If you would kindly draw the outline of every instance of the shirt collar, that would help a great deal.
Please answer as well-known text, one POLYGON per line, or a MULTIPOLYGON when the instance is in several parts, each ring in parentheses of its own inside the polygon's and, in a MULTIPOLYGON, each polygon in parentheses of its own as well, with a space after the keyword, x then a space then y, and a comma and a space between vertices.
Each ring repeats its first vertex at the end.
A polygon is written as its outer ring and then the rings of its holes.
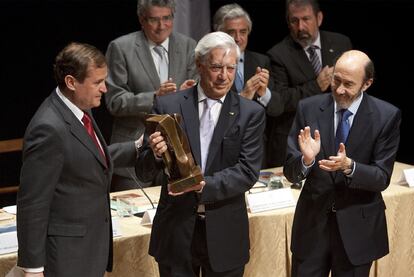
MULTIPOLYGON (((350 107, 346 108, 351 112, 352 112, 352 115, 355 115, 361 103, 363 98, 364 92, 362 92, 358 98, 354 100, 350 106, 350 107)), ((335 114, 339 111, 341 110, 335 101, 334 100, 334 104, 335 114)))
MULTIPOLYGON (((199 81, 197 86, 198 100, 198 102, 200 102, 204 101, 207 97, 204 92, 204 91, 201 86, 199 81)), ((227 94, 225 95, 218 100, 219 103, 224 103, 224 101, 226 97, 227 94)))
POLYGON ((305 51, 307 51, 309 47, 313 45, 318 47, 318 49, 321 49, 321 47, 320 34, 319 31, 316 39, 313 43, 312 43, 304 48, 305 51))
MULTIPOLYGON (((169 37, 167 37, 167 39, 163 41, 160 45, 163 46, 163 47, 166 51, 168 54, 169 41, 169 37)), ((148 39, 148 44, 150 48, 151 49, 152 49, 156 46, 158 45, 152 41, 148 39)))
POLYGON ((74 104, 60 91, 59 87, 57 87, 56 90, 57 95, 72 112, 76 117, 78 120, 82 122, 82 118, 84 114, 85 113, 74 104))

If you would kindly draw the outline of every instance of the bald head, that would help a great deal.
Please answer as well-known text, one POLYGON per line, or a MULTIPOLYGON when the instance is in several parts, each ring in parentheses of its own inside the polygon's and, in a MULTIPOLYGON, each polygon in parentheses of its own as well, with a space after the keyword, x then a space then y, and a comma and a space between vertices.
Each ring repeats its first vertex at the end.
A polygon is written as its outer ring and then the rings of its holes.
POLYGON ((371 85, 373 81, 374 69, 373 63, 365 53, 357 50, 352 50, 343 53, 336 62, 334 69, 331 87, 335 101, 342 108, 347 108, 371 85))
POLYGON ((351 71, 359 75, 362 79, 362 81, 366 81, 374 78, 374 67, 372 62, 370 58, 364 52, 357 50, 350 50, 345 52, 340 56, 335 65, 335 68, 339 67, 348 69, 346 71, 351 71))

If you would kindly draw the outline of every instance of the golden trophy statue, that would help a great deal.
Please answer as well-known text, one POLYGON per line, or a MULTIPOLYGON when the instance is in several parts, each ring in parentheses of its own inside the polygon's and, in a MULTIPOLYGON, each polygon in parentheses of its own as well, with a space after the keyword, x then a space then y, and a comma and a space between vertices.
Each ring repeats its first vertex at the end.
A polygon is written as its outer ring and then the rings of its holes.
POLYGON ((186 135, 180 126, 181 118, 180 114, 174 114, 170 115, 166 114, 162 115, 154 114, 148 114, 146 117, 146 127, 149 134, 159 130, 167 143, 168 149, 162 156, 166 169, 169 178, 170 190, 175 193, 184 191, 187 188, 198 184, 204 180, 200 167, 195 164, 193 156, 191 152, 188 140, 186 135))

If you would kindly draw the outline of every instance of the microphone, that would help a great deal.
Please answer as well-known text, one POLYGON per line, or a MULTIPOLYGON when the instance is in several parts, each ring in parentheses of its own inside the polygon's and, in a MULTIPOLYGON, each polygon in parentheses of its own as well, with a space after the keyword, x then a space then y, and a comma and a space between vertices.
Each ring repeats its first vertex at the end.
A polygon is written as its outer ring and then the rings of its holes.
MULTIPOLYGON (((131 172, 130 168, 126 168, 127 171, 130 176, 134 181, 137 186, 142 192, 148 200, 150 203, 152 207, 152 209, 156 209, 156 208, 153 202, 146 192, 145 191, 141 184, 139 182, 137 178, 133 172, 131 172)), ((141 212, 143 213, 138 213, 134 215, 141 216, 145 213, 141 212)))

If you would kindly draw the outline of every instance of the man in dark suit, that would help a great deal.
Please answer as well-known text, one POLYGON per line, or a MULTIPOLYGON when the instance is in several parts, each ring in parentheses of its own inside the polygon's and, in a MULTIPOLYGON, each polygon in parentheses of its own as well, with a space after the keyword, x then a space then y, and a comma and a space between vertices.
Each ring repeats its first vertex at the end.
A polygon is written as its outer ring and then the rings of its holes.
POLYGON ((137 156, 134 141, 107 146, 89 110, 100 105, 101 97, 106 91, 105 81, 107 74, 107 69, 104 55, 96 48, 88 44, 71 43, 57 55, 54 70, 58 86, 39 108, 28 126, 24 136, 23 159, 17 205, 18 265, 25 270, 25 276, 52 276, 57 277, 68 276, 104 276, 105 270, 110 271, 112 267, 112 236, 111 217, 109 205, 109 190, 114 161, 117 166, 133 165, 137 156))
MULTIPOLYGON (((255 100, 275 116, 283 113, 283 102, 279 93, 273 90, 271 90, 273 86, 273 81, 269 80, 270 76, 269 72, 270 66, 270 59, 265 55, 246 49, 248 42, 248 37, 252 30, 252 22, 248 13, 242 7, 237 4, 229 4, 221 7, 217 10, 213 18, 213 28, 217 31, 222 31, 231 35, 240 48, 241 54, 238 64, 238 69, 236 73, 236 80, 239 73, 242 81, 240 85, 236 85, 236 81, 233 85, 232 89, 239 92, 244 98, 255 100)), ((266 157, 267 151, 264 151, 263 162, 263 166, 266 166, 266 157)), ((266 145, 266 136, 264 136, 264 145, 266 145)), ((264 133, 267 134, 267 127, 264 133)))
POLYGON ((401 118, 401 111, 395 107, 364 92, 371 86, 374 76, 374 65, 367 55, 360 51, 352 50, 344 53, 335 64, 331 86, 333 94, 326 94, 310 97, 299 102, 297 113, 288 139, 287 160, 284 167, 284 173, 289 181, 297 182, 307 178, 297 204, 292 230, 292 276, 328 276, 330 269, 333 277, 338 276, 368 276, 373 261, 382 257, 389 252, 384 202, 381 193, 389 185, 400 137, 399 129, 401 118), (313 129, 314 137, 310 136, 313 129))
POLYGON ((286 4, 286 17, 290 34, 268 51, 271 62, 271 75, 274 81, 274 90, 281 94, 284 102, 283 113, 274 113, 272 109, 267 109, 268 119, 268 137, 267 152, 269 153, 267 163, 268 167, 282 166, 285 159, 287 137, 294 118, 297 106, 299 100, 328 91, 332 74, 332 67, 335 58, 345 51, 350 50, 352 46, 349 38, 341 34, 318 30, 323 21, 323 15, 316 0, 288 0, 286 4), (312 66, 310 51, 316 55, 312 66))
MULTIPOLYGON (((239 54, 239 48, 231 36, 222 32, 214 32, 202 37, 195 50, 196 64, 201 79, 197 86, 182 92, 155 98, 154 112, 160 114, 180 113, 183 119, 181 124, 187 135, 195 161, 201 166, 205 180, 180 194, 172 193, 169 189, 165 174, 162 186, 161 195, 153 225, 149 252, 158 261, 161 276, 198 276, 200 266, 204 276, 243 276, 244 266, 249 261, 249 233, 245 194, 257 181, 261 164, 262 146, 262 137, 265 121, 265 110, 257 103, 241 97, 235 92, 230 90, 234 80, 239 54), (201 143, 208 137, 200 135, 205 133, 203 116, 207 113, 206 106, 209 101, 213 103, 208 114, 214 127, 211 143, 201 143)), ((166 142, 158 131, 148 136, 149 147, 141 153, 136 167, 138 176, 146 182, 165 167, 159 157, 167 150, 166 142)))
MULTIPOLYGON (((181 90, 193 86, 197 77, 194 61, 194 50, 196 42, 192 39, 181 34, 172 32, 175 8, 175 0, 138 0, 137 13, 141 27, 141 31, 131 33, 117 38, 109 44, 106 54, 109 71, 107 84, 108 92, 105 98, 107 108, 114 118, 111 139, 111 143, 122 142, 135 139, 144 133, 143 116, 151 110, 155 96, 175 92, 180 85, 181 90), (163 61, 168 64, 168 75, 161 75, 163 61), (158 48, 162 49, 161 53, 157 52, 158 48)), ((123 190, 137 187, 134 180, 136 176, 133 168, 115 168, 112 190, 123 190)))

